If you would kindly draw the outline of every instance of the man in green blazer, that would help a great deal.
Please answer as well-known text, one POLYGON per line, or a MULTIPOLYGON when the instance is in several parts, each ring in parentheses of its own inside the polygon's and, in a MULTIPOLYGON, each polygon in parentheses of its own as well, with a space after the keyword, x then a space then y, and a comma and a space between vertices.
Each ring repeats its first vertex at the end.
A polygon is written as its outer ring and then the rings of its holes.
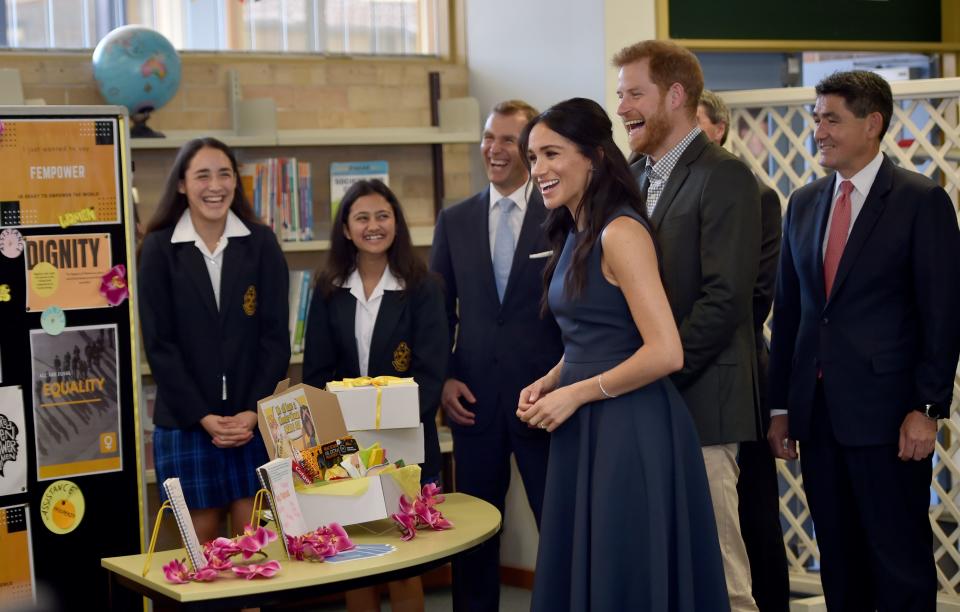
POLYGON ((660 253, 663 280, 680 333, 684 351, 684 368, 672 377, 692 413, 700 435, 723 556, 732 611, 757 611, 752 594, 749 565, 739 526, 737 486, 739 471, 736 460, 739 442, 756 439, 758 411, 758 380, 751 297, 758 273, 761 237, 760 199, 756 179, 742 162, 708 140, 697 125, 696 111, 704 81, 697 57, 682 47, 664 41, 644 41, 620 50, 612 60, 620 70, 618 83, 619 113, 627 130, 631 149, 640 156, 632 166, 641 188, 660 253))

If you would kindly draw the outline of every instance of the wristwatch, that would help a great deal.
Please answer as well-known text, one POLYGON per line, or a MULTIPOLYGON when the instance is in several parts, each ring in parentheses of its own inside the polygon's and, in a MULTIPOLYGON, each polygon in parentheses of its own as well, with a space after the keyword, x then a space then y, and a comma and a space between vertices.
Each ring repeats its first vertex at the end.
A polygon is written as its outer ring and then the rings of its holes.
POLYGON ((928 403, 917 409, 928 418, 935 420, 946 417, 940 405, 928 403))

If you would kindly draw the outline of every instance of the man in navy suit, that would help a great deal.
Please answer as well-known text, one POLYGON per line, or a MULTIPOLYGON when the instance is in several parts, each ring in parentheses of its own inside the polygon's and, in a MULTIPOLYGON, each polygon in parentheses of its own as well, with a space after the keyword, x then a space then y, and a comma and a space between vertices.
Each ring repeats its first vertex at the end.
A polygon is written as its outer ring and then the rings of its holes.
POLYGON ((774 311, 768 395, 772 416, 768 439, 775 456, 793 460, 800 442, 804 486, 821 554, 821 578, 829 610, 935 611, 937 583, 928 510, 933 452, 939 418, 948 417, 960 346, 957 323, 960 240, 955 209, 944 189, 922 175, 897 167, 880 152, 880 142, 889 125, 893 106, 890 87, 882 78, 868 71, 837 72, 818 83, 813 115, 820 163, 836 172, 797 190, 791 197, 785 219, 774 311))
MULTIPOLYGON (((441 213, 437 220, 431 256, 431 268, 444 278, 450 337, 455 340, 448 375, 440 402, 454 436, 455 488, 490 502, 503 513, 510 476, 510 454, 514 455, 533 514, 540 523, 550 435, 538 429, 530 429, 515 416, 521 389, 548 371, 563 354, 559 329, 551 314, 541 315, 542 273, 550 248, 541 229, 546 213, 539 191, 531 188, 518 145, 521 130, 538 112, 524 102, 513 100, 497 104, 486 121, 480 148, 490 187, 441 213)), ((454 610, 496 611, 499 606, 499 536, 453 564, 454 610)))

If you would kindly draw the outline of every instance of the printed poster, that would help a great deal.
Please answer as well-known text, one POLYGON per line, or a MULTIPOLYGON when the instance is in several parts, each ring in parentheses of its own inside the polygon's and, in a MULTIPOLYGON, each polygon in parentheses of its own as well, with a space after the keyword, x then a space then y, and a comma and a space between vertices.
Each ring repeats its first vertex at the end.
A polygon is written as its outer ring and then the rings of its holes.
POLYGON ((91 118, 4 118, 0 139, 0 227, 50 226, 67 227, 74 225, 116 223, 121 222, 120 174, 117 131, 119 122, 114 118, 97 119, 91 118))
POLYGON ((299 389, 266 401, 259 402, 259 408, 263 413, 271 439, 265 443, 275 445, 275 458, 299 457, 299 452, 319 445, 316 430, 304 391, 299 389))
POLYGON ((27 492, 27 458, 26 429, 24 421, 23 389, 19 386, 0 387, 0 496, 27 492))
POLYGON ((108 307, 107 297, 100 293, 102 278, 111 268, 111 246, 109 233, 93 234, 47 235, 25 235, 26 244, 25 253, 27 295, 26 306, 28 311, 42 311, 55 304, 64 310, 108 307))
POLYGON ((348 189, 357 181, 378 179, 389 187, 389 165, 387 161, 365 161, 361 162, 332 162, 330 168, 331 219, 335 221, 340 202, 348 189))
POLYGON ((18 609, 28 609, 35 601, 35 586, 28 505, 20 505, 0 508, 0 582, 0 601, 5 609, 8 606, 18 609))
POLYGON ((34 417, 38 481, 122 470, 122 462, 120 438, 119 385, 117 334, 117 324, 65 328, 59 335, 51 336, 40 330, 30 330, 34 417))

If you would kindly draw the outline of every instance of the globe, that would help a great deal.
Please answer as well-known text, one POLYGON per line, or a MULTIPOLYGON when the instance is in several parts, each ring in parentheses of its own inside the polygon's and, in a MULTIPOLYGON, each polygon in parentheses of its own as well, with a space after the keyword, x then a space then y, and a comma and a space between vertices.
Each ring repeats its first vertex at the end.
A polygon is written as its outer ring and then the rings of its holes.
POLYGON ((180 84, 181 64, 179 56, 171 43, 161 34, 151 29, 136 25, 126 25, 111 31, 97 45, 92 55, 93 73, 101 95, 107 103, 125 106, 129 111, 134 124, 130 134, 135 137, 162 137, 163 135, 145 126, 150 113, 164 106, 175 94, 180 84))

